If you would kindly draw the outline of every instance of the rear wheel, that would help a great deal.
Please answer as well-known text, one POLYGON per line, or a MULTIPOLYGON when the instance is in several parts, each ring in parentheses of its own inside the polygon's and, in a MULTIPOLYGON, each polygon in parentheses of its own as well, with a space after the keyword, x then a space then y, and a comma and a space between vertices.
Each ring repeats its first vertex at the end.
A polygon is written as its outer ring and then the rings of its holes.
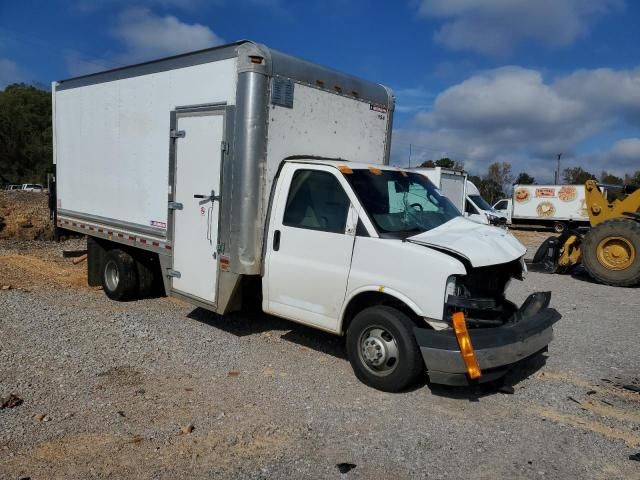
POLYGON ((128 253, 119 249, 112 249, 106 253, 102 270, 102 286, 107 296, 113 300, 124 301, 136 298, 138 294, 138 279, 136 263, 133 257, 128 253))
POLYGON ((585 236, 582 246, 582 261, 585 268, 593 278, 602 283, 614 286, 632 286, 640 283, 640 223, 629 219, 612 219, 604 222, 591 229, 585 236))
POLYGON ((372 387, 383 391, 394 392, 403 390, 414 384, 424 370, 424 364, 413 333, 413 323, 405 314, 393 308, 385 306, 375 306, 368 308, 357 314, 347 331, 347 351, 349 359, 355 374, 362 382, 372 387))

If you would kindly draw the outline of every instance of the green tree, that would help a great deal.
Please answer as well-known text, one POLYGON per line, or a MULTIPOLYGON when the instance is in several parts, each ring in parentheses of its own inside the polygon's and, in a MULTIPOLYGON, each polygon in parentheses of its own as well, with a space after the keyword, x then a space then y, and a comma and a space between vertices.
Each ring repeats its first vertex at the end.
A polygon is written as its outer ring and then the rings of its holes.
POLYGON ((640 187, 640 170, 637 171, 633 173, 631 173, 625 174, 624 180, 624 184, 639 185, 640 187))
POLYGON ((535 178, 531 176, 525 172, 521 172, 517 177, 514 183, 516 184, 523 185, 530 185, 535 183, 535 178))
POLYGON ((563 171, 563 176, 565 183, 570 184, 584 184, 587 180, 592 179, 596 179, 595 175, 594 175, 578 166, 579 167, 575 167, 567 168, 563 171))
POLYGON ((52 160, 51 93, 43 89, 22 84, 14 84, 6 87, 4 91, 0 91, 0 171, 5 179, 12 183, 35 182, 44 183, 47 171, 51 170, 52 160))
POLYGON ((600 178, 600 182, 606 184, 619 185, 623 185, 625 181, 621 178, 609 173, 606 171, 602 171, 600 178))
POLYGON ((460 162, 455 161, 447 157, 444 157, 440 159, 435 161, 430 159, 425 161, 420 164, 420 167, 432 168, 436 167, 440 167, 462 171, 464 170, 464 164, 460 162))
POLYGON ((492 204, 500 198, 504 197, 509 190, 513 182, 513 177, 511 164, 507 162, 495 162, 488 166, 487 172, 483 177, 484 188, 486 192, 486 197, 483 193, 483 197, 492 204))

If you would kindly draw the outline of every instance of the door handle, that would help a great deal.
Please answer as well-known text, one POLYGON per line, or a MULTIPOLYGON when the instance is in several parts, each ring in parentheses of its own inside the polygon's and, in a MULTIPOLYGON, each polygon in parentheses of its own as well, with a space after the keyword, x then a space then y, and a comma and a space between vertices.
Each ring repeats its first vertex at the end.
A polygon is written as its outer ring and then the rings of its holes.
POLYGON ((274 251, 278 251, 280 246, 280 240, 281 234, 280 230, 275 230, 274 234, 273 243, 273 249, 274 251))
POLYGON ((213 189, 209 195, 203 194, 194 194, 193 197, 195 199, 201 199, 203 200, 199 202, 199 206, 209 202, 220 201, 220 195, 215 195, 215 191, 213 189))

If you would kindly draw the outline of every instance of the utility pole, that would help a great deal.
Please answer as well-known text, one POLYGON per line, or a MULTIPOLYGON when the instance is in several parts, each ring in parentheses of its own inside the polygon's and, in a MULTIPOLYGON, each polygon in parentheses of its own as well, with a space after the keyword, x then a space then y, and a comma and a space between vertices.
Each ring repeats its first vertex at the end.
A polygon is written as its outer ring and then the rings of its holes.
POLYGON ((555 173, 555 179, 554 183, 557 184, 559 184, 560 176, 560 162, 562 154, 563 153, 559 153, 558 155, 557 153, 557 169, 555 173))
POLYGON ((411 164, 412 148, 412 144, 409 144, 409 169, 411 168, 411 164))

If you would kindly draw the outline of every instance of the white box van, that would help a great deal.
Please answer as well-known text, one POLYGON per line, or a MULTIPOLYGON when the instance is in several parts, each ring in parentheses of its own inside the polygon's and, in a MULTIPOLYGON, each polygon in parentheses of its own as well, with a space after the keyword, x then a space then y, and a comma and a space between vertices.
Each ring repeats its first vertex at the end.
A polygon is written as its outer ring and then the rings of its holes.
POLYGON ((506 216, 509 224, 523 224, 553 227, 558 234, 569 228, 589 227, 589 219, 585 199, 585 185, 519 185, 515 184, 513 188, 512 198, 499 200, 493 207, 497 211, 506 216))
POLYGON ((55 83, 53 89, 57 185, 56 222, 59 227, 88 235, 89 284, 102 286, 107 296, 118 301, 142 297, 159 281, 163 292, 221 314, 258 304, 264 312, 346 337, 347 351, 356 376, 369 385, 389 392, 404 389, 426 372, 432 382, 458 385, 499 378, 516 362, 546 348, 559 315, 549 307, 550 293, 535 293, 519 308, 503 297, 510 279, 524 276, 524 247, 507 232, 469 222, 420 174, 387 166, 394 100, 388 88, 285 55, 261 45, 247 41, 55 83))

